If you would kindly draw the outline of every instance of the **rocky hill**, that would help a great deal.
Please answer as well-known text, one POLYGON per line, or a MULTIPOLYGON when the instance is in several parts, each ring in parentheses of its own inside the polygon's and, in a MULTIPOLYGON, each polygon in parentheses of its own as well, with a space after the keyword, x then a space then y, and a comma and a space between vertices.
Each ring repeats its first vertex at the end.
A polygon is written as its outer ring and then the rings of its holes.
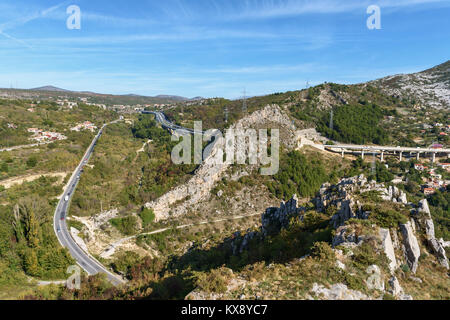
MULTIPOLYGON (((306 225, 315 226, 314 232, 321 232, 317 218, 323 213, 331 218, 327 221, 332 229, 331 246, 324 242, 316 242, 312 248, 311 253, 282 264, 274 262, 267 265, 254 263, 239 271, 223 267, 212 271, 203 280, 215 278, 222 284, 213 288, 202 281, 198 281, 198 287, 185 298, 190 299, 306 299, 351 300, 388 299, 408 300, 433 298, 442 299, 450 298, 448 291, 450 282, 447 274, 449 267, 445 249, 450 243, 434 237, 434 225, 426 199, 416 203, 408 202, 405 193, 395 187, 386 187, 361 175, 340 180, 337 184, 324 184, 317 197, 313 199, 314 209, 299 205, 297 196, 275 208, 269 208, 262 214, 260 227, 256 230, 248 230, 245 234, 237 233, 227 240, 233 257, 251 256, 269 241, 275 242, 287 237, 291 232, 306 232, 306 225)), ((297 241, 302 238, 298 237, 289 240, 297 241)))
POLYGON ((371 82, 370 83, 378 87, 388 94, 413 100, 417 103, 427 106, 442 109, 448 109, 450 105, 450 61, 447 62, 427 70, 417 73, 412 74, 394 75, 371 82))

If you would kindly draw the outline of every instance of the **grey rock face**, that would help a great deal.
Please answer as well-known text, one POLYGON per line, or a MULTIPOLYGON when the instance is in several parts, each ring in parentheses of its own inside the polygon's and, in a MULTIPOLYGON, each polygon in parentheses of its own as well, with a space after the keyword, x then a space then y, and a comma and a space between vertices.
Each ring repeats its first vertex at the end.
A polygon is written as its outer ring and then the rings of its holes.
POLYGON ((234 233, 234 238, 231 244, 232 245, 232 249, 233 255, 236 255, 242 253, 248 246, 250 241, 252 240, 259 235, 259 233, 255 231, 247 230, 247 233, 242 238, 241 232, 238 232, 234 233))
POLYGON ((287 203, 282 202, 279 208, 268 208, 262 216, 261 220, 262 224, 262 231, 264 235, 273 234, 279 232, 282 228, 286 228, 289 224, 290 219, 295 216, 299 216, 305 209, 298 206, 298 199, 296 195, 294 195, 293 198, 286 202, 287 203))
POLYGON ((449 265, 445 250, 441 243, 438 240, 434 238, 430 240, 429 243, 437 258, 441 265, 447 269, 449 269, 449 265))
POLYGON ((389 260, 390 261, 389 266, 391 272, 394 272, 397 266, 397 263, 395 255, 394 248, 391 238, 390 234, 389 229, 384 229, 380 228, 380 238, 381 238, 384 251, 389 260))
POLYGON ((399 249, 400 247, 400 243, 398 237, 397 230, 393 229, 392 235, 391 240, 392 238, 392 243, 395 249, 399 249))
POLYGON ((376 265, 372 265, 367 268, 366 272, 370 275, 366 281, 366 285, 369 290, 378 290, 384 292, 385 288, 384 280, 383 279, 380 268, 376 265))
POLYGON ((365 237, 361 236, 356 236, 354 232, 349 232, 349 227, 347 226, 340 226, 336 231, 336 235, 333 237, 332 242, 332 246, 335 247, 340 245, 349 246, 355 246, 359 245, 364 241, 365 237))
POLYGON ((380 191, 382 200, 407 204, 406 194, 396 187, 391 186, 385 188, 384 184, 378 184, 374 181, 368 182, 364 175, 341 179, 337 184, 332 186, 328 183, 324 184, 319 191, 319 195, 313 200, 318 211, 322 211, 331 206, 336 207, 337 213, 331 218, 331 223, 335 229, 341 226, 348 220, 353 218, 364 219, 369 219, 371 212, 369 211, 363 211, 363 207, 359 201, 355 201, 352 195, 356 192, 364 193, 371 191, 380 191))
POLYGON ((416 273, 418 265, 418 260, 420 256, 420 248, 417 239, 414 234, 411 224, 411 222, 404 224, 400 224, 400 229, 402 233, 403 237, 403 242, 405 249, 405 255, 408 265, 413 273, 416 273))
POLYGON ((314 283, 311 291, 314 295, 320 299, 325 300, 370 300, 371 298, 361 292, 349 289, 346 285, 340 283, 332 285, 329 289, 321 285, 314 283))
POLYGON ((379 191, 381 191, 381 198, 386 201, 390 201, 395 202, 406 204, 408 203, 407 198, 405 193, 394 186, 390 186, 387 188, 383 188, 379 191))
POLYGON ((390 290, 389 288, 388 292, 391 294, 396 297, 403 295, 403 289, 400 284, 398 280, 395 276, 392 276, 389 281, 390 290))
POLYGON ((447 269, 449 269, 449 263, 446 255, 445 246, 444 248, 443 243, 435 238, 435 232, 434 223, 431 217, 431 214, 429 209, 427 200, 425 199, 419 202, 419 210, 418 208, 419 213, 423 213, 427 218, 424 222, 425 231, 428 244, 431 248, 433 252, 436 256, 440 264, 447 269))
POLYGON ((423 213, 427 218, 431 219, 431 214, 428 203, 427 199, 422 199, 424 200, 419 201, 418 210, 419 213, 423 213))

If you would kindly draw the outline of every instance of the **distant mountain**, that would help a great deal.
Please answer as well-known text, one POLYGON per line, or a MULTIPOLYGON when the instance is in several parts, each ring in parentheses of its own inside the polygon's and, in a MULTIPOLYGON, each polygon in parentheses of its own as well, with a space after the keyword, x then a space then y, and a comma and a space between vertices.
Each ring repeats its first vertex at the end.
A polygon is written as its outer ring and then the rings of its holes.
POLYGON ((410 74, 403 74, 390 76, 370 82, 381 89, 385 93, 403 98, 414 99, 418 103, 423 105, 440 109, 445 108, 449 108, 450 104, 450 60, 447 62, 421 72, 410 74))
MULTIPOLYGON (((196 97, 192 99, 187 98, 185 97, 174 95, 158 95, 153 97, 151 96, 147 96, 135 94, 126 94, 121 96, 124 96, 122 97, 143 98, 151 98, 163 100, 174 101, 178 101, 199 100, 204 99, 201 97, 196 97)), ((49 85, 48 86, 44 86, 36 88, 29 89, 29 91, 36 91, 59 92, 64 92, 69 93, 67 92, 79 93, 89 95, 104 95, 102 94, 101 94, 89 91, 76 91, 68 90, 49 85)))
POLYGON ((204 100, 205 98, 199 96, 189 99, 191 101, 195 101, 204 100))
POLYGON ((46 91, 63 92, 70 92, 72 91, 60 88, 53 86, 44 86, 42 87, 41 87, 30 89, 32 91, 46 91))

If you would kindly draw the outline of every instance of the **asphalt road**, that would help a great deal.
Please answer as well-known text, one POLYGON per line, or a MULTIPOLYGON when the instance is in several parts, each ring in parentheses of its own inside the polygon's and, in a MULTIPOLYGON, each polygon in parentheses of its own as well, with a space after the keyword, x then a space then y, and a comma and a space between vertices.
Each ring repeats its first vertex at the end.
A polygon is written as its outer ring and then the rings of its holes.
MULTIPOLYGON (((68 185, 57 206, 54 216, 54 230, 59 241, 62 246, 68 249, 71 255, 76 261, 78 265, 90 275, 94 275, 100 273, 104 273, 110 282, 117 286, 126 282, 124 279, 110 271, 87 252, 80 247, 71 236, 66 220, 70 203, 76 188, 79 182, 80 177, 83 172, 84 167, 88 162, 95 149, 96 143, 101 136, 104 129, 108 124, 105 124, 99 131, 91 143, 82 160, 71 176, 68 185)), ((143 111, 142 113, 155 115, 155 118, 165 129, 180 130, 182 134, 191 134, 196 133, 194 130, 178 126, 168 121, 164 114, 160 112, 143 111)), ((112 124, 121 120, 117 120, 110 123, 112 124)))
MULTIPOLYGON (((183 135, 192 134, 200 134, 204 135, 208 132, 204 131, 196 131, 192 129, 186 128, 176 125, 169 121, 166 117, 162 112, 154 111, 142 111, 139 113, 146 114, 151 114, 155 115, 156 121, 160 123, 162 127, 167 129, 176 130, 179 134, 183 135)), ((211 143, 206 146, 203 152, 203 160, 210 155, 212 151, 215 144, 218 140, 217 136, 223 134, 218 130, 214 130, 212 134, 210 134, 210 138, 211 143)))
MULTIPOLYGON (((98 273, 105 273, 109 281, 115 285, 119 285, 126 282, 119 276, 111 272, 87 252, 84 251, 74 240, 71 235, 66 222, 66 218, 72 197, 77 186, 84 167, 88 162, 95 149, 96 143, 101 136, 106 125, 106 123, 99 131, 88 148, 82 160, 72 175, 68 183, 68 185, 56 208, 54 216, 54 230, 61 245, 69 250, 72 257, 76 260, 78 265, 90 275, 94 275, 98 273)), ((119 121, 114 121, 109 124, 118 122, 119 121)))

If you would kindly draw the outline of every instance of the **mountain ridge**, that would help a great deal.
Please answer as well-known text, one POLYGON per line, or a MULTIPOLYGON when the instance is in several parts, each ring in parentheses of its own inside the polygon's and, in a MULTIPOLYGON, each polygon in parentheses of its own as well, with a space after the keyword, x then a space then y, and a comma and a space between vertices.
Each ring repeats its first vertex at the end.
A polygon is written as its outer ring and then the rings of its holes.
POLYGON ((366 82, 372 84, 379 88, 387 94, 403 98, 412 100, 418 104, 439 109, 447 109, 450 105, 450 59, 448 61, 428 69, 416 73, 391 75, 377 80, 366 82))

